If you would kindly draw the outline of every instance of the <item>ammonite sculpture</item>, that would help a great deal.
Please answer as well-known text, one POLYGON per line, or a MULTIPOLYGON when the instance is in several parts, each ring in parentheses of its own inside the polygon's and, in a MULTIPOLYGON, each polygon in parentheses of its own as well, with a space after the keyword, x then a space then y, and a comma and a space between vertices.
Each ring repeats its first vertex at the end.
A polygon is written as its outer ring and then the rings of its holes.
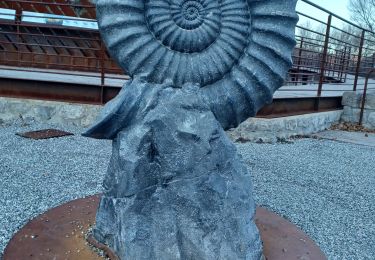
POLYGON ((296 0, 97 0, 97 14, 100 30, 110 53, 131 77, 116 98, 106 105, 97 124, 86 132, 86 136, 113 140, 112 156, 104 182, 105 190, 97 213, 94 237, 102 243, 107 244, 121 259, 162 260, 199 260, 218 259, 259 260, 262 256, 262 245, 257 227, 254 222, 255 204, 252 194, 251 176, 224 130, 237 125, 252 115, 265 104, 271 102, 274 91, 281 85, 291 63, 291 53, 294 46, 294 29, 297 19, 295 12, 296 0))
POLYGON ((202 94, 224 129, 234 127, 256 113, 262 107, 272 101, 273 93, 281 86, 291 64, 291 52, 295 45, 294 30, 297 19, 295 8, 296 0, 97 0, 98 21, 101 33, 111 54, 130 76, 140 75, 149 82, 158 83, 172 81, 175 86, 182 86, 187 83, 195 83, 201 87, 202 94))

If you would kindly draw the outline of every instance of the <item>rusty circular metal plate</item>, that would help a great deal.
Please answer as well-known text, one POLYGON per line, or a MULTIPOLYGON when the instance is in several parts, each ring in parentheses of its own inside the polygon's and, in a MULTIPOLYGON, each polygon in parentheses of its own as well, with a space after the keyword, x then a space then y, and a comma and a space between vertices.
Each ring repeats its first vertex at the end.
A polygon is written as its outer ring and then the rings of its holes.
POLYGON ((255 221, 260 233, 263 243, 264 254, 267 260, 326 260, 327 258, 314 241, 307 236, 304 232, 292 223, 270 211, 264 208, 258 207, 256 212, 255 221))
POLYGON ((75 135, 72 133, 56 129, 43 129, 45 130, 32 131, 30 132, 16 133, 16 135, 26 138, 37 140, 43 139, 56 138, 61 137, 75 135))
POLYGON ((95 216, 100 196, 98 195, 72 201, 52 209, 37 217, 25 225, 11 240, 5 250, 3 258, 5 260, 37 259, 38 260, 53 260, 51 259, 61 260, 65 259, 70 260, 84 260, 82 259, 96 260, 103 259, 94 251, 90 247, 86 241, 85 236, 89 229, 95 222, 95 216))
MULTIPOLYGON (((7 246, 4 253, 3 260, 28 259, 49 260, 53 259, 82 260, 99 260, 104 258, 97 254, 87 242, 85 236, 90 228, 95 222, 95 216, 99 201, 101 195, 97 195, 72 201, 50 210, 34 219, 24 226, 20 231, 16 233, 7 246)), ((287 259, 306 260, 323 260, 327 259, 323 253, 315 243, 302 231, 290 222, 263 208, 257 208, 255 220, 261 235, 264 246, 264 255, 267 260, 283 260, 287 259)), ((90 238, 90 242, 104 251, 114 259, 114 256, 106 248, 90 238)))

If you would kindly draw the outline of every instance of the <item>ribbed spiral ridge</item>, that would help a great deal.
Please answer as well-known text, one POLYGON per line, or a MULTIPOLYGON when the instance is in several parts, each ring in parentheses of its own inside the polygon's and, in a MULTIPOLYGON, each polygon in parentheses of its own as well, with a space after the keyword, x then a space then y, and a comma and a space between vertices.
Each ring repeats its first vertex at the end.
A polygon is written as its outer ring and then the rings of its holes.
POLYGON ((214 114, 225 129, 236 126, 257 112, 265 104, 270 103, 274 92, 281 86, 291 64, 291 54, 295 45, 294 30, 298 18, 295 11, 296 0, 128 0, 97 0, 97 15, 102 36, 111 54, 130 76, 142 75, 143 78, 152 83, 162 83, 170 80, 177 86, 182 86, 187 83, 193 83, 201 86, 203 96, 210 105, 214 114))

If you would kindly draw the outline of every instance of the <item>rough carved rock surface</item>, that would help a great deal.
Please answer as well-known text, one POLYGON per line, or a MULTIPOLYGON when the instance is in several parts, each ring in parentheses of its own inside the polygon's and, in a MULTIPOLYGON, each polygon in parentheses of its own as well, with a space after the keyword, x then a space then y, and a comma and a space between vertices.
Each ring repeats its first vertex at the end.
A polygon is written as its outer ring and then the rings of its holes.
POLYGON ((187 259, 260 259, 262 253, 259 235, 253 220, 255 206, 252 195, 251 177, 233 145, 201 96, 197 86, 192 85, 179 89, 167 84, 147 84, 136 80, 127 85, 117 99, 112 102, 109 106, 127 109, 116 114, 124 116, 118 120, 127 123, 118 133, 113 142, 113 152, 107 175, 104 182, 105 192, 98 210, 96 228, 94 232, 95 237, 113 248, 121 259, 160 259, 164 260, 187 259), (122 94, 134 101, 130 106, 120 103, 122 94))
POLYGON ((87 131, 86 137, 113 139, 113 153, 104 184, 105 192, 97 213, 97 221, 94 235, 101 242, 106 243, 123 259, 171 260, 178 259, 234 259, 259 260, 263 252, 258 231, 253 220, 255 212, 250 175, 223 130, 236 126, 257 112, 264 105, 271 102, 274 91, 281 86, 291 63, 291 53, 295 44, 294 30, 297 19, 295 11, 296 0, 96 0, 97 14, 100 31, 111 55, 133 79, 126 84, 115 100, 107 104, 97 124, 87 131))
POLYGON ((127 0, 97 0, 97 15, 101 34, 111 54, 130 76, 141 75, 147 82, 160 83, 171 81, 176 86, 181 86, 186 83, 195 83, 200 86, 203 97, 224 129, 235 127, 254 114, 265 105, 272 102, 273 93, 281 86, 291 64, 291 53, 295 45, 294 30, 298 18, 295 11, 296 0, 127 0))

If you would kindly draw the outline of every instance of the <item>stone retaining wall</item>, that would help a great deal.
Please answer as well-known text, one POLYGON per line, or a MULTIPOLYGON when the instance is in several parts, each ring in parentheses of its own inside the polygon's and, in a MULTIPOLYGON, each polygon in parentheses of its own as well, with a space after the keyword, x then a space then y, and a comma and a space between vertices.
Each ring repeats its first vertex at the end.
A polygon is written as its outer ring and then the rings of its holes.
POLYGON ((82 127, 89 127, 95 119, 102 107, 103 106, 93 105, 78 104, 59 102, 24 99, 17 99, 0 97, 0 123, 3 122, 8 123, 17 120, 26 121, 24 122, 34 121, 43 123, 62 124, 69 124, 82 127))
MULTIPOLYGON (((359 92, 344 92, 342 103, 344 107, 342 118, 342 121, 345 122, 353 123, 357 124, 359 121, 362 102, 363 97, 363 93, 359 92)), ((368 129, 375 130, 375 92, 369 92, 366 97, 365 108, 363 118, 363 126, 368 129)))
POLYGON ((295 136, 303 136, 315 133, 328 129, 334 124, 339 123, 341 118, 342 110, 337 111, 323 112, 293 116, 270 119, 255 118, 251 118, 241 124, 238 128, 228 131, 229 134, 234 141, 270 142, 272 143, 295 136))
MULTIPOLYGON (((24 99, 0 98, 0 122, 11 122, 15 120, 21 120, 27 122, 34 121, 44 123, 61 124, 59 125, 69 124, 81 127, 88 127, 94 122, 102 107, 97 105, 74 104, 70 103, 24 99)), ((340 121, 342 111, 337 111, 302 115, 271 119, 251 118, 241 124, 238 128, 228 131, 229 136, 235 141, 273 142, 283 139, 298 135, 307 135, 321 131, 340 121)))

